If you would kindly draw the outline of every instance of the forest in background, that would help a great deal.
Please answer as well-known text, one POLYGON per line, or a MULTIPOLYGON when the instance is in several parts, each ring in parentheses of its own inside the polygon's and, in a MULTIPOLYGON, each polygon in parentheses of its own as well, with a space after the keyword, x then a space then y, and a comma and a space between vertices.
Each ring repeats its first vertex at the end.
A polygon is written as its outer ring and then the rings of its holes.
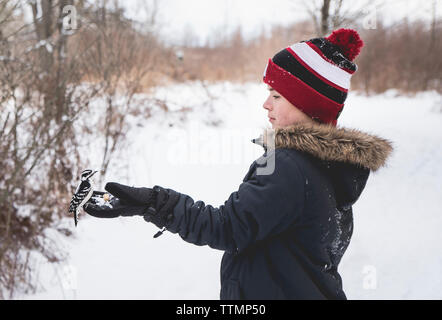
POLYGON ((360 14, 350 19, 336 9, 342 1, 320 0, 321 7, 312 9, 312 19, 285 26, 273 26, 270 32, 263 32, 254 38, 245 39, 240 28, 223 37, 213 34, 213 41, 202 46, 196 46, 192 33, 185 35, 181 45, 174 46, 164 43, 156 27, 156 6, 149 7, 146 21, 134 21, 126 17, 124 9, 116 1, 52 0, 25 1, 17 0, 0 0, 0 271, 0 298, 13 298, 16 292, 28 292, 36 289, 36 280, 33 273, 33 255, 37 253, 54 262, 66 258, 66 254, 50 236, 54 231, 69 237, 73 233, 63 224, 73 187, 82 168, 81 148, 94 139, 102 139, 102 149, 97 151, 102 155, 101 173, 104 177, 112 156, 122 143, 128 130, 127 115, 143 113, 147 117, 150 109, 159 104, 167 111, 167 103, 156 99, 139 101, 135 98, 138 93, 147 93, 156 86, 188 81, 199 81, 204 84, 220 81, 245 82, 260 81, 267 60, 280 50, 296 42, 328 34, 337 27, 351 27, 357 29, 366 44, 355 61, 359 68, 352 80, 352 89, 368 94, 381 93, 393 87, 406 95, 425 90, 441 91, 442 59, 441 22, 434 17, 424 21, 410 21, 406 19, 387 26, 378 18, 375 29, 364 29, 360 14), (104 109, 92 127, 84 121, 96 113, 96 107, 90 103, 97 97, 105 101, 104 109), (70 20, 66 20, 72 12, 64 9, 74 6, 77 20, 74 29, 70 20))

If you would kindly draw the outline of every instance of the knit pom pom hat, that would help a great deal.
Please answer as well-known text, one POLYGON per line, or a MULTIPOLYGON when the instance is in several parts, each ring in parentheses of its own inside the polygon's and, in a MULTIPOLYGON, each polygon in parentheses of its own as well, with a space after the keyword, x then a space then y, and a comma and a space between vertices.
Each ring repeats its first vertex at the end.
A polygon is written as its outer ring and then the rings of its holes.
POLYGON ((331 35, 325 38, 316 38, 294 44, 282 50, 269 59, 263 74, 263 81, 282 95, 291 103, 313 119, 323 123, 337 125, 337 120, 343 109, 345 100, 349 89, 351 76, 357 70, 357 66, 353 62, 363 46, 363 42, 356 31, 352 29, 337 29, 331 35))

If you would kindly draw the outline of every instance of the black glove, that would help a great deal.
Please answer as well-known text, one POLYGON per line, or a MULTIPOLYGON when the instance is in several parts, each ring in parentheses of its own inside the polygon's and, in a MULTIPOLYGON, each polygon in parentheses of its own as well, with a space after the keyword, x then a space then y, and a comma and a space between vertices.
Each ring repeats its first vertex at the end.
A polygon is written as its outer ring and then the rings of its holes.
MULTIPOLYGON (((94 196, 85 204, 84 209, 87 213, 95 217, 102 218, 113 218, 121 216, 143 216, 146 221, 151 222, 163 230, 156 234, 154 238, 160 235, 173 219, 173 209, 179 199, 179 193, 173 190, 163 188, 155 185, 152 189, 143 187, 138 188, 128 186, 113 182, 106 184, 105 188, 112 196, 109 202, 99 205, 95 204, 94 196)), ((101 195, 104 193, 94 191, 94 195, 101 195)))

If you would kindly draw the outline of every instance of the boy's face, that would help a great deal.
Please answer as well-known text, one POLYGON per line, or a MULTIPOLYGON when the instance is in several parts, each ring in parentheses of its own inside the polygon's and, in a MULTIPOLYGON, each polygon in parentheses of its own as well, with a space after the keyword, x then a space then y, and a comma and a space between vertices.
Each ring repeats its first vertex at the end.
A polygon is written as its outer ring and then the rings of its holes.
POLYGON ((269 96, 263 104, 263 108, 268 111, 268 116, 273 128, 279 128, 288 126, 296 123, 307 122, 313 122, 313 120, 308 116, 300 110, 298 109, 275 90, 269 86, 266 87, 269 91, 269 96))

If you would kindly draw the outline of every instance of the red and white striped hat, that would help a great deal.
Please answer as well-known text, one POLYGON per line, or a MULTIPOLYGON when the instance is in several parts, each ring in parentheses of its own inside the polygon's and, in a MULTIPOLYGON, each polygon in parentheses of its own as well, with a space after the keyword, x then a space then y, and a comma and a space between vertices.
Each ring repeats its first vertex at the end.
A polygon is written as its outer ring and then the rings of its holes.
POLYGON ((353 73, 357 70, 357 66, 352 62, 359 53, 363 43, 356 31, 352 29, 337 29, 327 38, 316 38, 294 44, 282 50, 269 59, 263 74, 263 81, 277 91, 296 107, 312 118, 322 123, 337 125, 337 120, 344 106, 344 102, 350 87, 350 80, 353 73))

